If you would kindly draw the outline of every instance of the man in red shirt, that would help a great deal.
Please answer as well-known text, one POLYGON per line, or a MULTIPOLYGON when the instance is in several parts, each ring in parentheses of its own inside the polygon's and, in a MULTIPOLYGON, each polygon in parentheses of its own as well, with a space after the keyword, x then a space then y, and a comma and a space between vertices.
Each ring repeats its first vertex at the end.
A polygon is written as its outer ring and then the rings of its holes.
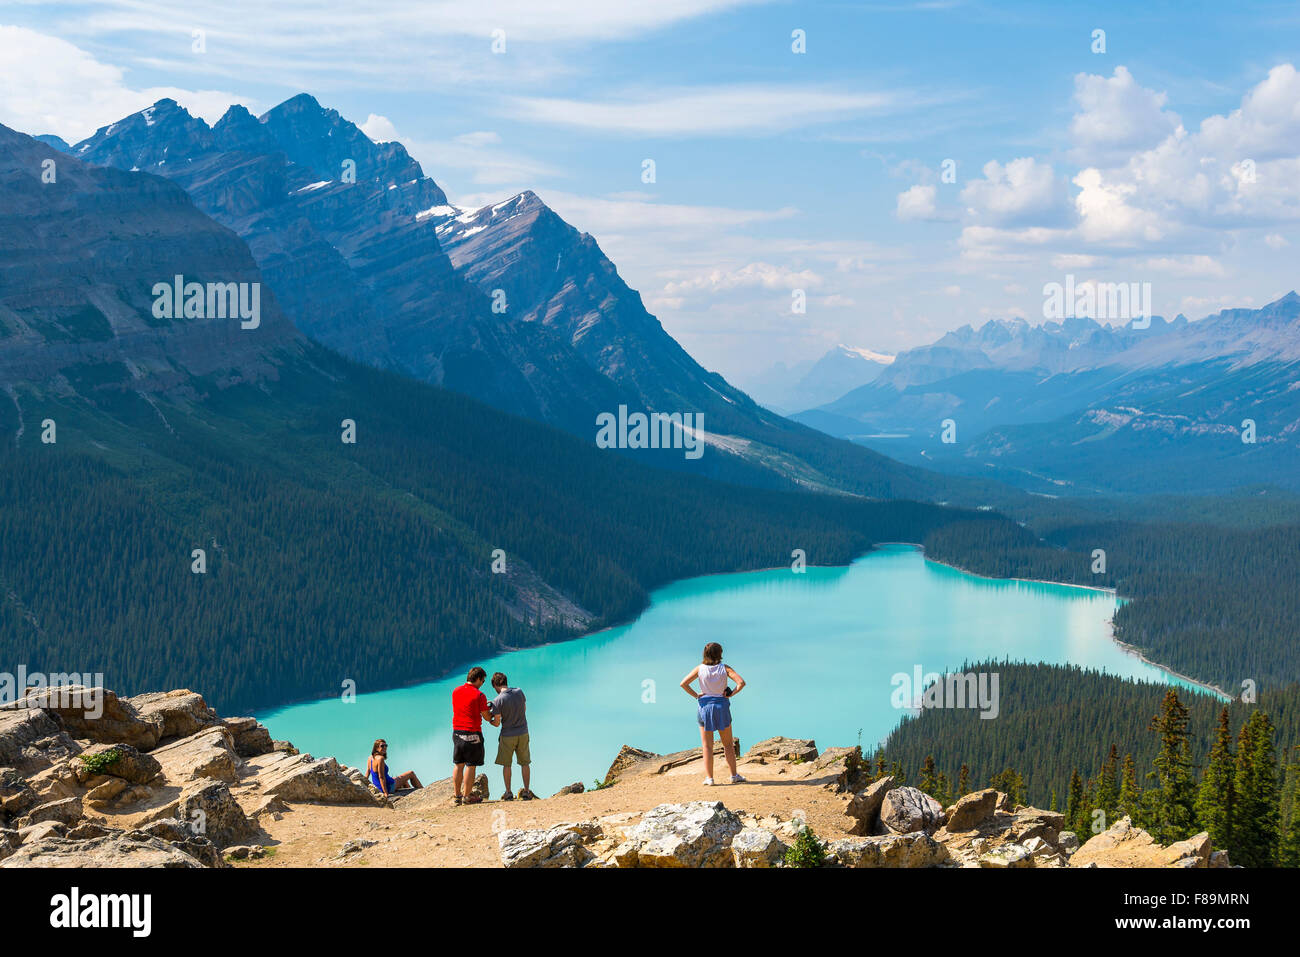
POLYGON ((466 683, 453 690, 453 747, 455 804, 478 804, 484 799, 473 793, 476 769, 485 762, 482 719, 486 718, 495 728, 501 719, 492 715, 486 697, 480 690, 486 679, 485 669, 476 666, 469 671, 466 683))

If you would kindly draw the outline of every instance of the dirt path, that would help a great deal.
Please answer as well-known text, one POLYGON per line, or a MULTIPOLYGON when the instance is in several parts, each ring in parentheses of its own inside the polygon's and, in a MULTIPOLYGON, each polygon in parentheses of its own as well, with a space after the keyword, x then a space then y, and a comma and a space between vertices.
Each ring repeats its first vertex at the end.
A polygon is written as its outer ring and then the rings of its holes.
POLYGON ((263 818, 269 856, 237 866, 263 867, 380 866, 500 866, 497 833, 508 828, 546 828, 556 824, 616 816, 632 822, 647 810, 661 803, 720 799, 729 809, 786 820, 801 816, 822 839, 845 836, 851 820, 842 813, 848 797, 823 787, 831 779, 811 764, 741 762, 740 771, 749 781, 744 784, 707 787, 702 784, 702 763, 699 759, 661 774, 634 774, 605 789, 526 802, 493 800, 476 806, 453 806, 450 780, 435 782, 423 791, 400 798, 393 808, 367 808, 298 804, 275 820, 263 818), (377 842, 356 853, 340 856, 342 846, 353 839, 377 842))

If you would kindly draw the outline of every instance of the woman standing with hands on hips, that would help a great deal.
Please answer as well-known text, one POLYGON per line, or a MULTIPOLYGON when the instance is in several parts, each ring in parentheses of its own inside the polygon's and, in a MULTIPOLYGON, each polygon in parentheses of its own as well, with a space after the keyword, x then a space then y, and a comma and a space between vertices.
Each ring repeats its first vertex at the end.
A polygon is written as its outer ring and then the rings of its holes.
POLYGON ((698 721, 700 726, 705 773, 704 785, 713 786, 713 733, 719 733, 724 749, 725 760, 731 773, 731 783, 742 783, 746 780, 738 773, 729 701, 745 687, 745 680, 728 666, 722 663, 723 650, 720 644, 711 641, 703 650, 702 663, 694 668, 680 683, 683 690, 698 700, 698 721), (690 686, 697 679, 700 687, 698 694, 690 686), (728 686, 729 679, 737 682, 734 689, 728 686))

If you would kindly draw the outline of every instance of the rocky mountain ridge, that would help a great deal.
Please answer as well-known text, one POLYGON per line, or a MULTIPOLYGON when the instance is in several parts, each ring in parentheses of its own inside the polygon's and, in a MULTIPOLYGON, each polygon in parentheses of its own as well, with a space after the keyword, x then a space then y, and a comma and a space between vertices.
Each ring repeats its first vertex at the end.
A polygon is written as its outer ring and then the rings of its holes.
MULTIPOLYGON (((525 805, 496 802, 461 808, 452 803, 448 780, 386 799, 369 786, 360 770, 298 752, 251 718, 221 718, 194 692, 183 690, 120 699, 110 691, 77 687, 35 690, 0 707, 0 867, 208 867, 276 865, 303 840, 303 828, 321 832, 320 814, 340 829, 323 831, 339 850, 312 862, 325 867, 365 863, 448 864, 446 842, 432 833, 450 825, 460 835, 490 812, 490 830, 476 839, 496 846, 475 864, 508 867, 790 867, 789 848, 812 840, 813 817, 824 866, 1013 868, 1229 866, 1226 852, 1212 850, 1206 834, 1163 848, 1125 818, 1081 844, 1057 812, 1011 805, 1006 795, 990 788, 965 795, 946 808, 920 790, 872 774, 858 747, 819 750, 811 740, 774 738, 751 745, 742 758, 742 770, 756 784, 720 789, 721 798, 647 802, 675 794, 699 775, 699 749, 664 756, 625 746, 595 792, 576 784, 547 799, 525 805), (789 802, 809 809, 782 813, 761 801, 763 780, 798 791, 789 802), (599 814, 566 820, 599 800, 599 814), (533 817, 511 827, 506 809, 533 817)), ((486 798, 488 781, 482 776, 475 788, 486 798)))

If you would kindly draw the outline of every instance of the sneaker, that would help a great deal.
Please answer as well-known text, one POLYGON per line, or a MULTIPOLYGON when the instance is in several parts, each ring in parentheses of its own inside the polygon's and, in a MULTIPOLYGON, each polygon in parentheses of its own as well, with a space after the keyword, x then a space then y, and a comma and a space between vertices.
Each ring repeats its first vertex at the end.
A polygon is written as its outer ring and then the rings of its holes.
POLYGON ((533 800, 536 796, 529 788, 525 788, 520 790, 519 797, 522 800, 533 800))
POLYGON ((715 782, 712 777, 706 777, 703 781, 703 786, 713 786, 715 782))
POLYGON ((463 799, 461 795, 456 794, 454 800, 455 805, 459 806, 463 803, 463 799))
MULTIPOLYGON (((510 801, 514 799, 514 794, 510 791, 505 791, 500 799, 503 801, 510 801)), ((521 796, 522 798, 522 791, 521 796)))
POLYGON ((482 803, 484 799, 480 796, 475 794, 464 797, 463 803, 468 805, 482 803))
POLYGON ((739 774, 734 774, 731 778, 731 783, 733 784, 746 783, 746 778, 739 774))

